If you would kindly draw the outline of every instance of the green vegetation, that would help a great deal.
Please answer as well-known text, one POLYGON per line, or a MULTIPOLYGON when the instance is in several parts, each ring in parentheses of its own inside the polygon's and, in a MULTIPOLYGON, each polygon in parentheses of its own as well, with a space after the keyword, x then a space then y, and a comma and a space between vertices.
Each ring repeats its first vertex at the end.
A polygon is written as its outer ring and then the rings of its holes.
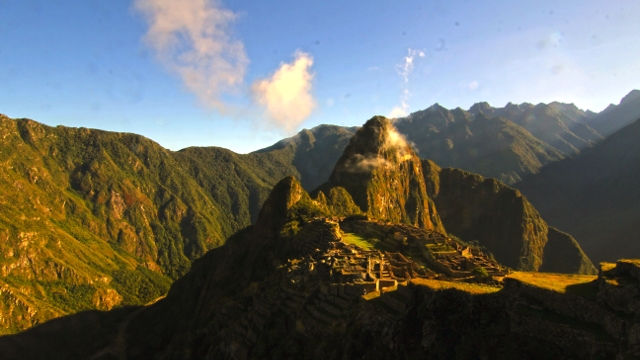
POLYGON ((421 286, 425 286, 433 290, 457 289, 474 295, 482 294, 493 293, 500 291, 501 287, 475 283, 470 283, 462 282, 427 279, 416 278, 410 280, 413 284, 421 286))
POLYGON ((115 283, 114 287, 123 297, 123 302, 132 305, 144 305, 166 294, 171 284, 171 283, 166 277, 142 267, 138 266, 134 271, 128 270, 118 270, 113 274, 115 283))
POLYGON ((353 233, 345 233, 343 237, 343 241, 349 244, 355 245, 363 249, 368 250, 372 250, 376 248, 376 244, 380 241, 376 239, 367 239, 353 233))
POLYGON ((430 161, 423 161, 425 180, 431 198, 444 226, 449 234, 460 243, 478 246, 487 254, 492 254, 499 263, 518 270, 594 274, 596 270, 577 242, 572 237, 549 226, 535 209, 520 192, 494 179, 486 179, 481 176, 457 169, 442 169, 430 161))
MULTIPOLYGON (((143 304, 165 294, 170 283, 187 272, 192 262, 210 249, 222 245, 227 237, 254 222, 273 185, 288 175, 301 176, 292 163, 295 150, 278 150, 242 155, 220 148, 193 148, 172 152, 141 136, 81 128, 49 127, 27 119, 15 120, 2 116, 0 120, 0 188, 3 194, 0 204, 0 262, 6 278, 25 280, 24 286, 11 286, 11 295, 24 300, 25 307, 52 310, 33 313, 18 307, 0 307, 0 317, 19 320, 19 324, 0 328, 0 334, 24 329, 53 316, 94 308, 91 297, 99 289, 115 289, 122 298, 120 305, 143 304)), ((315 215, 301 211, 299 218, 315 215)), ((339 132, 344 138, 348 132, 339 132)))
POLYGON ((473 269, 472 268, 471 273, 477 280, 482 281, 489 279, 489 275, 486 269, 482 267, 477 267, 473 269))
POLYGON ((574 286, 591 283, 596 279, 595 275, 560 274, 554 273, 524 272, 513 272, 507 277, 516 279, 524 283, 538 287, 562 293, 568 292, 568 289, 577 290, 570 287, 574 286))

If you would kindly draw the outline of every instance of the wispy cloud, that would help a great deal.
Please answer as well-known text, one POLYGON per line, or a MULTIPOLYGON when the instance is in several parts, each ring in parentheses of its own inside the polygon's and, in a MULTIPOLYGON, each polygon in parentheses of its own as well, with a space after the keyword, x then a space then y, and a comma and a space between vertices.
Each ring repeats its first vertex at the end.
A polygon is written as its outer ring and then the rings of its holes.
POLYGON ((220 97, 223 93, 236 90, 243 82, 246 69, 249 62, 243 43, 230 37, 229 26, 238 16, 226 9, 218 1, 198 0, 134 0, 134 8, 144 15, 149 25, 144 41, 155 51, 158 58, 167 69, 180 77, 188 90, 196 95, 205 106, 225 112, 226 107, 220 97))
POLYGON ((391 168, 395 164, 410 160, 413 156, 410 144, 402 134, 400 134, 394 126, 389 126, 382 129, 384 132, 381 136, 384 140, 381 147, 388 153, 393 153, 392 157, 386 157, 378 153, 355 154, 345 162, 346 171, 357 173, 366 173, 378 168, 391 168))
POLYGON ((405 83, 408 83, 409 79, 409 75, 413 69, 414 65, 414 59, 417 57, 425 57, 425 53, 421 50, 419 50, 408 48, 408 54, 403 59, 404 61, 396 66, 396 69, 399 75, 401 75, 404 79, 405 83))
POLYGON ((290 63, 282 63, 279 69, 272 74, 269 78, 255 81, 251 88, 255 100, 265 108, 265 112, 270 122, 274 125, 287 131, 294 130, 310 115, 317 105, 312 93, 312 83, 314 75, 310 70, 313 63, 313 58, 310 54, 298 51, 294 55, 294 60, 290 63))
POLYGON ((423 51, 409 48, 407 52, 407 56, 404 57, 402 62, 396 66, 396 71, 404 79, 402 97, 399 105, 394 106, 391 110, 388 116, 391 118, 396 118, 408 115, 409 106, 408 101, 411 96, 411 94, 408 88, 409 77, 414 67, 415 59, 425 57, 425 53, 423 51))

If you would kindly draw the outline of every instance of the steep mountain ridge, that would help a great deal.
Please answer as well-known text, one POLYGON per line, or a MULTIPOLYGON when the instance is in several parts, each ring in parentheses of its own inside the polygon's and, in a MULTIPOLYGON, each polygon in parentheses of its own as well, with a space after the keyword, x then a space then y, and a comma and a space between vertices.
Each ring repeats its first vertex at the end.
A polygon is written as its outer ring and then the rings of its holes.
POLYGON ((415 144, 421 157, 431 159, 439 163, 496 178, 507 183, 517 182, 529 174, 537 172, 544 164, 563 159, 565 155, 531 135, 528 131, 503 118, 489 117, 481 113, 475 116, 458 109, 458 116, 454 116, 447 110, 440 107, 436 113, 430 108, 424 111, 416 113, 407 118, 398 120, 395 124, 400 132, 407 135, 408 139, 415 144), (446 127, 438 128, 431 124, 445 123, 442 118, 454 119, 446 121, 446 127))
POLYGON ((640 90, 633 90, 625 96, 618 105, 611 105, 601 112, 584 120, 584 123, 595 129, 604 136, 608 136, 618 131, 624 127, 640 119, 640 90))
POLYGON ((376 219, 383 219, 398 223, 412 224, 427 229, 442 229, 438 217, 430 206, 422 173, 420 160, 401 135, 397 133, 390 120, 380 116, 376 116, 366 122, 353 136, 326 183, 320 186, 316 192, 330 193, 331 189, 337 187, 344 188, 363 212, 376 219))
POLYGON ((545 164, 563 159, 566 155, 533 135, 524 128, 505 118, 493 116, 495 110, 487 104, 477 104, 470 110, 478 112, 474 114, 458 108, 451 111, 436 104, 428 109, 414 113, 407 117, 396 120, 395 125, 401 133, 405 134, 408 140, 413 143, 421 157, 431 159, 445 166, 460 168, 487 176, 496 178, 507 183, 512 184, 537 171, 545 164))
POLYGON ((452 168, 442 169, 432 161, 424 160, 423 166, 429 197, 434 201, 436 209, 447 231, 467 242, 475 242, 487 248, 499 262, 515 269, 531 271, 564 272, 586 274, 596 274, 596 269, 575 240, 568 235, 548 226, 537 211, 518 190, 509 187, 494 179, 485 179, 479 175, 452 168))
POLYGON ((583 123, 584 119, 589 117, 589 114, 579 109, 572 104, 555 103, 547 104, 542 103, 535 105, 525 103, 518 105, 509 103, 503 108, 493 108, 486 103, 476 104, 470 108, 470 112, 476 115, 480 113, 493 117, 497 116, 505 118, 529 131, 535 137, 562 152, 570 156, 579 154, 581 149, 593 146, 597 142, 604 138, 593 129, 583 123))
POLYGON ((311 191, 326 181, 351 138, 356 131, 358 127, 345 127, 333 125, 319 125, 311 129, 304 129, 292 137, 284 139, 269 147, 259 150, 253 153, 277 153, 288 154, 292 166, 297 170, 302 185, 307 191, 311 191))
POLYGON ((229 235, 252 223, 274 184, 284 176, 298 172, 277 153, 240 155, 221 148, 193 148, 172 152, 141 136, 81 128, 49 127, 30 120, 14 120, 0 115, 0 155, 2 171, 0 186, 3 190, 0 212, 0 260, 2 295, 0 333, 15 332, 51 318, 85 309, 104 309, 127 304, 143 304, 164 295, 171 281, 186 273, 191 262, 212 248, 221 245, 229 235))

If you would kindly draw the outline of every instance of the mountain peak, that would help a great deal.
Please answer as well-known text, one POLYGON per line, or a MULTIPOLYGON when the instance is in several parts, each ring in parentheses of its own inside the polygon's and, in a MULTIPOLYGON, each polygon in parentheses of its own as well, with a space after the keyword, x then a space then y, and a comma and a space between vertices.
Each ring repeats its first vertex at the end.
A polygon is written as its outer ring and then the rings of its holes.
POLYGON ((475 115, 479 114, 477 113, 482 113, 492 108, 488 102, 479 102, 474 104, 470 107, 469 112, 475 115))
POLYGON ((417 156, 404 138, 395 128, 390 120, 382 116, 375 116, 364 124, 362 128, 358 130, 347 147, 341 159, 342 163, 339 161, 338 165, 342 165, 347 172, 357 173, 370 172, 377 168, 393 166, 417 156))
POLYGON ((328 182, 319 188, 325 193, 329 193, 331 188, 342 187, 351 195, 356 205, 372 218, 410 224, 429 229, 438 227, 437 215, 429 209, 429 202, 422 173, 421 161, 402 135, 398 133, 390 120, 381 116, 375 116, 369 120, 355 134, 336 165, 328 182))
POLYGON ((640 100, 640 90, 636 90, 634 89, 621 99, 620 105, 621 104, 623 104, 632 102, 638 100, 640 100))

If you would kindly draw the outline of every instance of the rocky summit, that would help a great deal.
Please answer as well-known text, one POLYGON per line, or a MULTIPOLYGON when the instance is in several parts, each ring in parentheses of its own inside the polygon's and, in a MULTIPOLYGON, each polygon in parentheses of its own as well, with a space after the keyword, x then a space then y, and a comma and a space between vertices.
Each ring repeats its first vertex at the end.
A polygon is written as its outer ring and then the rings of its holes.
POLYGON ((374 218, 415 225, 423 228, 443 230, 440 222, 429 201, 423 176, 421 162, 413 150, 388 119, 377 115, 365 123, 363 127, 357 130, 338 161, 328 181, 317 189, 327 194, 333 188, 340 187, 346 190, 363 212, 374 218))

